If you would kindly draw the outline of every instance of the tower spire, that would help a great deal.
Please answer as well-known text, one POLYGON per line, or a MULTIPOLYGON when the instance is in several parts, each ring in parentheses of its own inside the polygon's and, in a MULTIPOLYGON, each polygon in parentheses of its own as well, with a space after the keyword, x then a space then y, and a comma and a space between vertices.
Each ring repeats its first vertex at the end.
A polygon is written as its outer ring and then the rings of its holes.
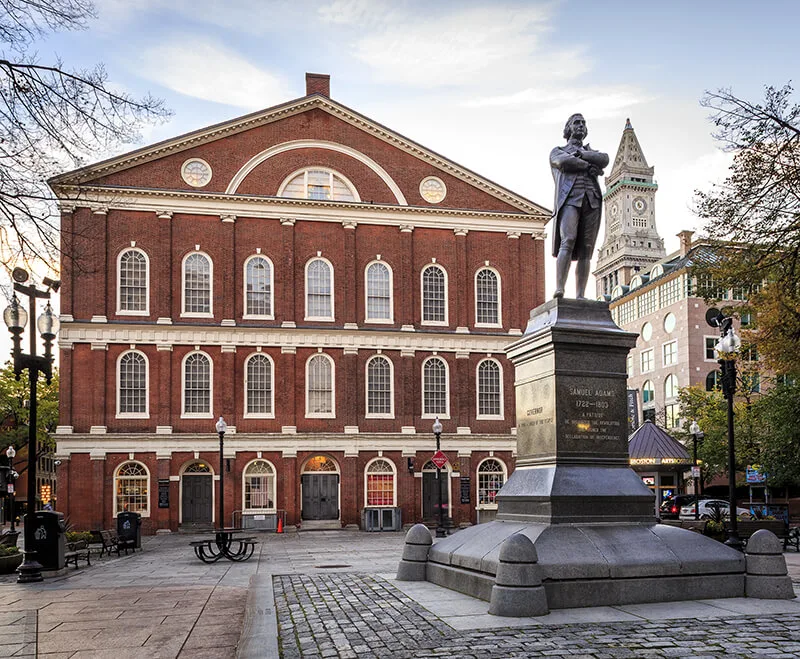
POLYGON ((649 167, 629 117, 625 125, 610 175, 606 179, 606 187, 609 188, 623 178, 630 177, 644 178, 646 182, 653 183, 654 167, 649 167))

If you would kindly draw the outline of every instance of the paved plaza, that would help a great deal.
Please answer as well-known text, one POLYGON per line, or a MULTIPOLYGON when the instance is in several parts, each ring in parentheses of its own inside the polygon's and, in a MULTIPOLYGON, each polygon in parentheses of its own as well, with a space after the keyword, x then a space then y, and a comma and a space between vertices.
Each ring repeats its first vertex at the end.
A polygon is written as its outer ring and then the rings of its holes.
MULTIPOLYGON (((425 582, 396 582, 394 578, 405 534, 322 531, 261 535, 257 553, 248 563, 207 565, 196 559, 188 544, 195 537, 178 534, 144 538, 144 550, 131 555, 94 560, 92 565, 37 584, 17 585, 13 575, 0 577, 0 656, 63 658, 236 657, 271 657, 730 657, 800 657, 800 602, 742 599, 652 604, 555 611, 544 617, 515 619, 487 615, 488 604, 425 582)), ((795 587, 800 593, 800 554, 785 553, 795 587)))

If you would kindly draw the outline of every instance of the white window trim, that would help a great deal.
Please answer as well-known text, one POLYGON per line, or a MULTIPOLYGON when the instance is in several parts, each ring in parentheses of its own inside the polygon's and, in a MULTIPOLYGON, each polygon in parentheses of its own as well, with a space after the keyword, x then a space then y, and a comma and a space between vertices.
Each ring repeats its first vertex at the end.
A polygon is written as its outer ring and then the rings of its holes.
POLYGON ((397 491, 397 484, 398 478, 397 467, 393 461, 386 457, 379 456, 372 459, 365 465, 364 472, 364 487, 363 491, 364 497, 363 499, 365 507, 369 505, 370 508, 389 508, 394 507, 398 504, 397 491), (369 467, 377 461, 387 462, 392 466, 393 482, 393 488, 392 505, 375 506, 368 504, 368 477, 369 467))
POLYGON ((121 419, 149 419, 149 397, 150 393, 149 388, 149 360, 146 354, 140 350, 130 349, 122 352, 118 357, 116 361, 116 418, 121 419), (120 380, 120 365, 123 357, 130 353, 138 353, 144 358, 145 364, 145 412, 120 412, 120 395, 121 391, 120 380))
POLYGON ((654 349, 652 348, 648 348, 641 351, 639 356, 639 360, 640 372, 642 374, 652 372, 655 370, 655 366, 654 349), (652 367, 645 371, 642 367, 642 356, 649 351, 649 352, 653 353, 652 357, 654 357, 650 360, 652 367))
POLYGON ((209 419, 213 418, 214 391, 214 362, 210 355, 204 351, 200 350, 193 350, 186 354, 181 361, 181 419, 209 419), (210 386, 209 396, 210 410, 206 413, 186 412, 185 407, 185 388, 186 380, 185 367, 187 359, 193 354, 203 354, 209 361, 209 388, 210 386))
POLYGON ((304 320, 308 321, 331 322, 335 322, 335 270, 331 261, 324 257, 320 256, 314 256, 307 261, 304 267, 304 299, 305 311, 304 320), (308 282, 308 271, 310 264, 317 260, 321 260, 329 265, 331 277, 331 291, 330 295, 331 305, 331 313, 330 317, 326 316, 309 316, 308 303, 309 299, 308 282))
POLYGON ((242 471, 241 494, 241 509, 243 514, 248 514, 275 513, 277 510, 277 484, 278 472, 274 464, 269 460, 262 458, 255 458, 246 463, 242 471), (275 505, 271 508, 245 508, 246 496, 245 490, 246 486, 247 468, 252 464, 257 462, 264 462, 270 465, 273 470, 273 479, 271 496, 270 497, 275 505))
POLYGON ((677 364, 679 360, 678 355, 678 340, 674 338, 674 340, 666 342, 662 344, 662 366, 665 367, 678 365, 677 364), (675 358, 674 362, 667 364, 666 361, 666 354, 665 350, 668 345, 675 344, 675 358))
POLYGON ((450 382, 449 363, 442 357, 437 355, 433 355, 423 360, 420 374, 421 380, 421 406, 422 413, 420 418, 427 419, 433 419, 437 417, 441 419, 450 419, 450 397, 451 391, 450 382), (446 394, 445 398, 446 406, 445 414, 437 413, 425 413, 425 382, 424 380, 425 366, 431 359, 437 359, 444 363, 445 369, 445 378, 446 394))
POLYGON ((243 319, 250 319, 273 320, 275 311, 274 301, 275 285, 275 274, 274 265, 271 259, 263 254, 255 254, 248 257, 243 264, 243 288, 242 292, 243 298, 243 319), (247 313, 247 268, 250 261, 256 259, 263 259, 269 264, 270 270, 270 308, 272 313, 268 314, 251 314, 247 313))
POLYGON ((430 263, 423 267, 420 273, 420 297, 421 325, 430 326, 449 326, 449 279, 447 270, 441 265, 437 263, 430 263), (438 321, 424 320, 424 275, 425 271, 434 267, 438 268, 444 273, 444 321, 438 321))
POLYGON ((120 251, 117 257, 117 280, 116 284, 117 292, 117 308, 116 315, 139 316, 150 316, 150 310, 149 302, 150 296, 150 263, 149 258, 146 252, 140 248, 133 247, 129 247, 120 251), (146 280, 146 287, 145 310, 123 310, 121 306, 121 259, 123 255, 130 251, 138 252, 144 256, 146 268, 145 274, 146 280))
POLYGON ((708 363, 715 363, 719 360, 715 358, 709 359, 706 355, 706 339, 713 339, 716 344, 720 339, 719 335, 704 335, 703 340, 702 348, 703 352, 704 361, 708 363))
POLYGON ((382 324, 394 324, 394 319, 393 270, 391 266, 386 262, 382 260, 373 260, 364 267, 364 305, 365 323, 382 324), (380 318, 372 318, 368 317, 369 309, 368 301, 369 297, 368 276, 368 269, 375 264, 381 264, 387 268, 389 275, 389 310, 390 314, 388 319, 380 318))
POLYGON ((183 258, 181 264, 181 317, 192 318, 214 318, 213 302, 214 296, 214 267, 213 260, 206 252, 198 251, 193 251, 186 254, 183 258), (209 312, 187 312, 185 295, 186 291, 186 276, 185 265, 188 258, 193 255, 201 255, 208 259, 209 265, 209 312))
POLYGON ((305 367, 305 418, 336 418, 336 367, 335 360, 326 353, 314 353, 306 360, 305 367), (309 404, 310 400, 309 391, 309 366, 312 359, 321 355, 331 363, 331 412, 317 412, 313 413, 309 411, 309 404))
POLYGON ((275 363, 271 356, 264 352, 253 352, 244 359, 243 379, 244 383, 243 418, 271 419, 275 419, 275 363), (247 377, 249 361, 256 356, 263 356, 267 358, 271 366, 271 413, 251 413, 247 411, 247 403, 248 381, 247 377))
POLYGON ((481 266, 475 273, 473 278, 474 286, 475 327, 497 328, 503 326, 502 301, 502 281, 500 273, 494 268, 490 266, 481 266), (497 297, 498 323, 482 323, 477 321, 478 315, 478 274, 484 270, 488 270, 494 273, 497 279, 497 297))
POLYGON ((365 367, 365 418, 388 419, 395 419, 395 396, 394 373, 394 366, 392 360, 386 355, 381 354, 379 355, 374 355, 367 360, 365 367), (369 366, 371 362, 378 358, 383 358, 388 362, 390 371, 390 414, 369 413, 369 366))
POLYGON ((475 370, 476 415, 476 420, 504 420, 504 384, 503 382, 504 376, 502 364, 496 359, 492 358, 485 358, 478 363, 475 370), (498 366, 499 372, 500 414, 498 415, 479 414, 478 410, 480 409, 480 394, 479 375, 480 365, 486 362, 493 362, 498 366))
POLYGON ((503 469, 504 479, 504 486, 508 479, 508 468, 504 461, 495 456, 491 456, 485 458, 479 462, 475 473, 476 477, 476 488, 475 492, 476 496, 476 510, 498 510, 498 503, 492 504, 480 503, 480 498, 479 494, 480 488, 480 469, 481 465, 490 460, 500 463, 503 469))
MULTIPOLYGON (((308 166, 299 169, 287 176, 279 186, 277 196, 282 198, 286 187, 294 178, 301 174, 304 174, 304 189, 305 195, 304 199, 309 199, 308 194, 308 172, 311 170, 325 172, 332 176, 338 177, 348 188, 353 196, 355 202, 361 202, 360 196, 354 184, 345 176, 337 170, 327 167, 322 166, 318 167, 312 166, 308 166)), ((333 182, 331 178, 330 183, 331 192, 333 190, 333 182)), ((328 200, 311 200, 314 201, 338 201, 334 199, 328 200)), ((348 201, 343 203, 353 203, 348 201)))
POLYGON ((113 482, 113 494, 112 511, 115 518, 117 514, 117 481, 119 473, 123 466, 133 463, 139 465, 144 468, 147 476, 148 485, 147 506, 146 512, 140 513, 142 517, 150 517, 152 489, 152 478, 149 470, 146 464, 138 460, 126 460, 118 465, 114 471, 113 482))

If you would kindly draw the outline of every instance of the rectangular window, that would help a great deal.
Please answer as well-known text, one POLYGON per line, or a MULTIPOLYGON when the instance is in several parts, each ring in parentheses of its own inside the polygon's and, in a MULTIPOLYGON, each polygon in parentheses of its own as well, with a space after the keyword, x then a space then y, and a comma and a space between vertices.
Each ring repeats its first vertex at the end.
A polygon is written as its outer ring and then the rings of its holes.
POLYGON ((708 336, 704 338, 705 344, 705 361, 716 361, 717 357, 715 347, 719 337, 708 337, 708 336))
POLYGON ((657 292, 658 294, 658 289, 654 288, 642 294, 639 299, 639 317, 648 315, 656 311, 658 303, 657 292))
POLYGON ((673 341, 663 344, 662 349, 663 366, 668 366, 673 365, 677 363, 677 341, 673 341))
POLYGON ((628 355, 626 364, 627 376, 629 379, 634 377, 634 359, 632 355, 628 355))
POLYGON ((640 359, 641 373, 645 373, 654 370, 654 351, 652 348, 641 352, 640 359))
POLYGON ((682 299, 684 290, 682 279, 683 279, 683 274, 666 282, 660 286, 660 304, 661 308, 669 306, 682 299))
POLYGON ((394 477, 394 473, 367 473, 367 506, 390 506, 394 505, 394 487, 393 483, 394 477))

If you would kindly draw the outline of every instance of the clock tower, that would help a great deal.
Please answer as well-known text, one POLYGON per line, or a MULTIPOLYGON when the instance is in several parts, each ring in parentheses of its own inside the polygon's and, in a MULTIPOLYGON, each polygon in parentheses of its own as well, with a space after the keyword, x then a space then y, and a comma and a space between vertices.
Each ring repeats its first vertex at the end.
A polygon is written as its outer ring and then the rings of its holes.
POLYGON ((655 194, 659 186, 653 180, 654 168, 648 165, 629 118, 626 123, 610 175, 605 179, 606 189, 604 200, 606 222, 604 240, 598 252, 596 268, 594 272, 598 299, 610 294, 617 285, 628 285, 632 277, 640 270, 645 270, 665 256, 663 240, 657 233, 655 218, 655 194))

